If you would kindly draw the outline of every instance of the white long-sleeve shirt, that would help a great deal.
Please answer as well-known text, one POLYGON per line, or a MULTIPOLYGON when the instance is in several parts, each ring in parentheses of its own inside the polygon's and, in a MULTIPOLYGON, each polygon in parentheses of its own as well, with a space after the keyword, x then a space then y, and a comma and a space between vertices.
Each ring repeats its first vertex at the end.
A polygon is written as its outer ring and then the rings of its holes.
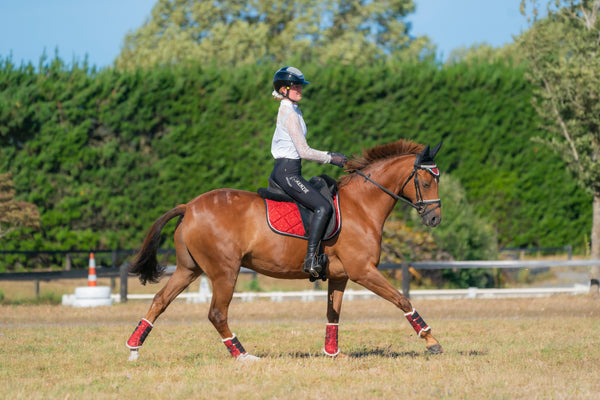
POLYGON ((324 163, 329 163, 331 159, 330 155, 326 152, 310 148, 307 143, 306 139, 307 129, 300 109, 296 104, 287 99, 281 100, 277 118, 276 128, 272 139, 271 152, 274 158, 304 159, 324 163))

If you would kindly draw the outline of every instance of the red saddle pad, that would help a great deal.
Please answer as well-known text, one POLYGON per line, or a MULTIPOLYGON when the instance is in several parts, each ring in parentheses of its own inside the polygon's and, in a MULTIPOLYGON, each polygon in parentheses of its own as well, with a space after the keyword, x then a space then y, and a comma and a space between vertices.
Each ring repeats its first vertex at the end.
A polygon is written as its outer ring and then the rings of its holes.
MULTIPOLYGON (((297 204, 288 202, 280 202, 268 199, 264 199, 267 211, 267 221, 271 229, 277 233, 306 239, 308 234, 304 228, 301 214, 298 208, 297 204)), ((335 224, 331 232, 326 232, 324 240, 328 240, 337 234, 341 226, 341 218, 339 210, 339 198, 336 194, 334 198, 335 209, 334 210, 335 224)))

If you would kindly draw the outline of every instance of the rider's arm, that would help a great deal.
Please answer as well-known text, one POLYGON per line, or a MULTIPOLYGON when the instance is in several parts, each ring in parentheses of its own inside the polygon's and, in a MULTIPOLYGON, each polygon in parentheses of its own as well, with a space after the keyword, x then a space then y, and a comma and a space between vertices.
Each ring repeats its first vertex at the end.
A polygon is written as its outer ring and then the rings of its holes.
POLYGON ((290 113, 287 117, 285 122, 287 130, 294 145, 301 158, 304 159, 324 163, 328 163, 332 160, 330 154, 327 152, 314 149, 308 146, 307 142, 302 130, 298 116, 294 113, 290 113))

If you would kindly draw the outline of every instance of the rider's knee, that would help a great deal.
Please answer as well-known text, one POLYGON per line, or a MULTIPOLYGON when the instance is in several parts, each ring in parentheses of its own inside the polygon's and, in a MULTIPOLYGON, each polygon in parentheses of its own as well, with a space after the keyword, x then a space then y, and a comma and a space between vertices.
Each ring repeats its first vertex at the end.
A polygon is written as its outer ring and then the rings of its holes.
POLYGON ((325 216, 330 216, 332 212, 333 211, 331 206, 328 204, 322 204, 315 209, 315 214, 319 214, 325 216))

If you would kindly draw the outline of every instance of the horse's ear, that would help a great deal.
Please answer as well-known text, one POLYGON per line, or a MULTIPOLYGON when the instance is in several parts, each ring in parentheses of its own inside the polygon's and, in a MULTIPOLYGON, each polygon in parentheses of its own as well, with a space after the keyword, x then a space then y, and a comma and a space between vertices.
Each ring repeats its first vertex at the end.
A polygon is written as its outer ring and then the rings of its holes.
POLYGON ((419 154, 416 155, 414 164, 415 166, 419 166, 423 160, 426 160, 430 151, 430 147, 428 144, 425 149, 419 154))
POLYGON ((442 142, 439 142, 429 153, 429 157, 430 155, 431 160, 433 160, 435 156, 441 147, 442 146, 442 142))

